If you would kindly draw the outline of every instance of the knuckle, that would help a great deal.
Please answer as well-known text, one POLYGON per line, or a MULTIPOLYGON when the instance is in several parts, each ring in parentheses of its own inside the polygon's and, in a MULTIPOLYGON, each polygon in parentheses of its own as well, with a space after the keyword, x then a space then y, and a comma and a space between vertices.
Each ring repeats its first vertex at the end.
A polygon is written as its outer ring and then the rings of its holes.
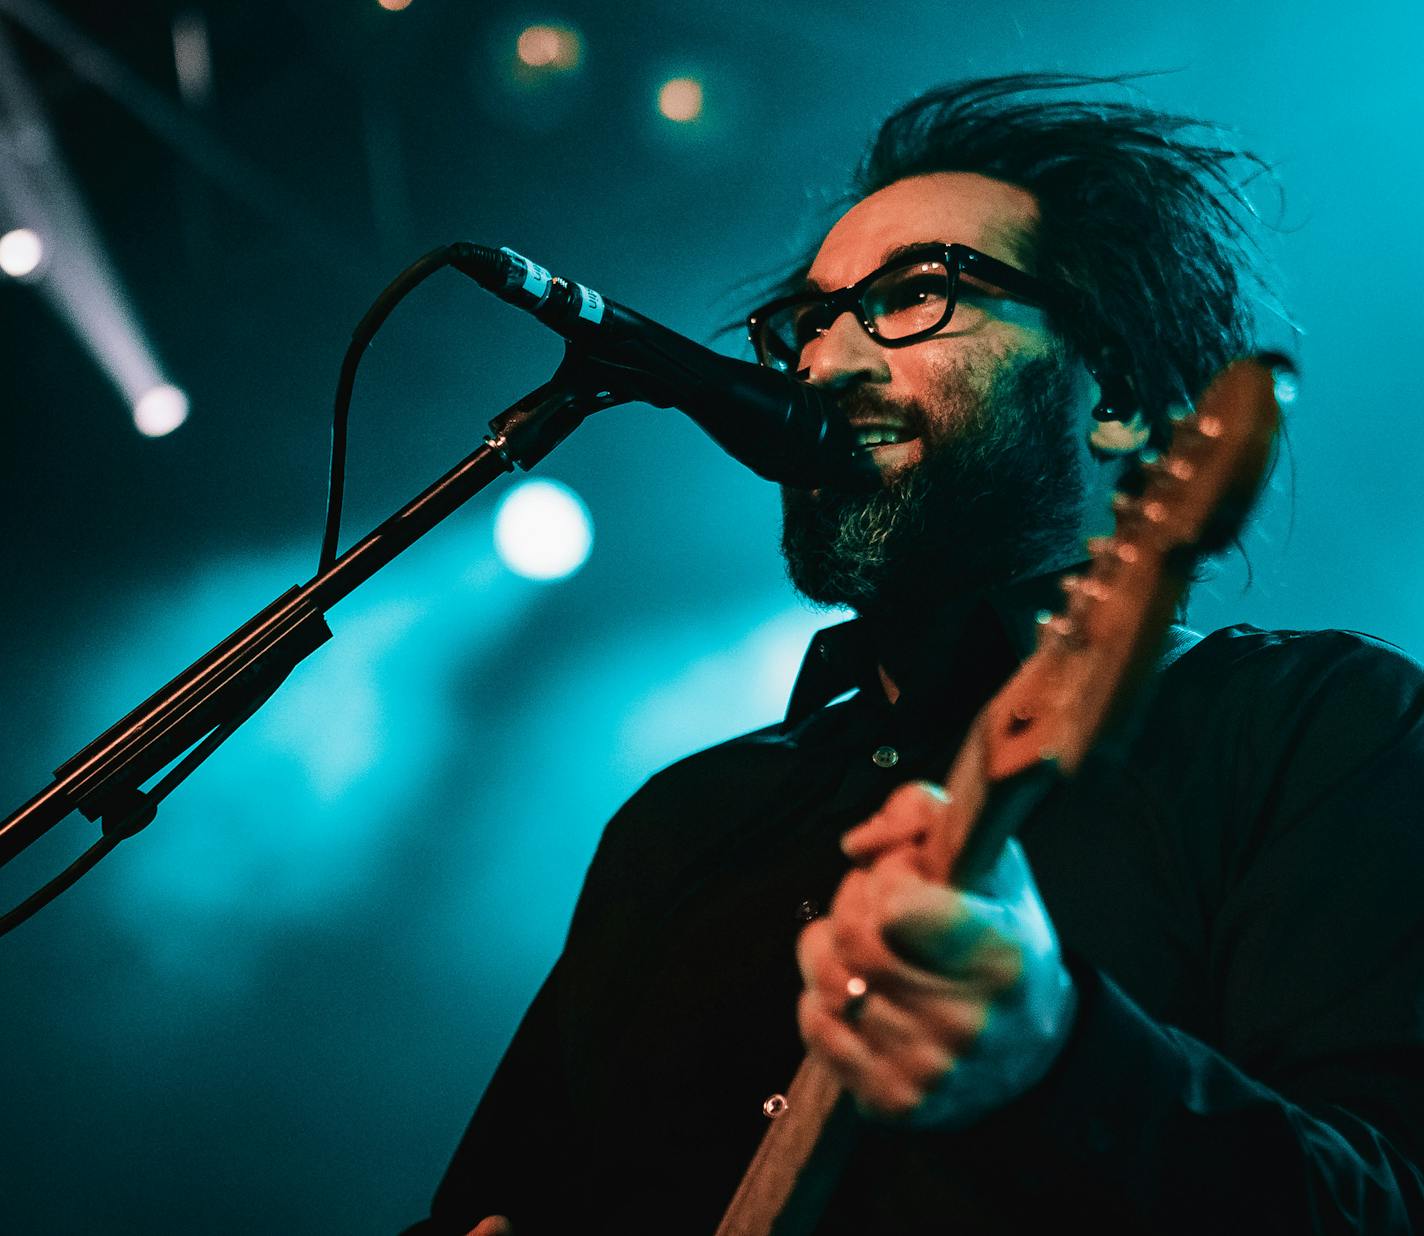
POLYGON ((912 780, 902 784, 893 791, 886 801, 885 808, 893 808, 897 813, 902 812, 909 815, 920 816, 942 808, 945 804, 943 793, 939 786, 934 783, 922 780, 912 780))
POLYGON ((854 969, 858 963, 863 963, 871 950, 872 930, 861 915, 846 914, 835 919, 832 925, 834 951, 854 969))
POLYGON ((816 961, 824 955, 828 942, 826 937, 829 929, 824 919, 811 922, 800 933, 796 942, 796 958, 803 971, 812 967, 816 961))

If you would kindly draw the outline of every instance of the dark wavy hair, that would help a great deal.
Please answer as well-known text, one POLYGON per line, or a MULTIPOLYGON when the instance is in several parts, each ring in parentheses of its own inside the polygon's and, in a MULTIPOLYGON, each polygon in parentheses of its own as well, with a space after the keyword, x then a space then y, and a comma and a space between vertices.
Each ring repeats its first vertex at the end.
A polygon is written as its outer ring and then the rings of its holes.
MULTIPOLYGON (((1159 446, 1168 436, 1167 408, 1194 399, 1218 369, 1255 346, 1256 302, 1275 307, 1254 235, 1259 218, 1247 190, 1270 166, 1215 126, 1124 99, 1088 97, 1120 90, 1132 77, 1020 74, 954 83, 922 93, 887 117, 853 176, 849 200, 857 200, 906 177, 935 172, 973 172, 1017 185, 1036 196, 1041 219, 1020 255, 1031 271, 1055 285, 1060 299, 1051 312, 1056 331, 1092 365, 1109 349, 1113 369, 1130 380, 1159 446)), ((767 294, 800 288, 810 264, 809 254, 767 294)))

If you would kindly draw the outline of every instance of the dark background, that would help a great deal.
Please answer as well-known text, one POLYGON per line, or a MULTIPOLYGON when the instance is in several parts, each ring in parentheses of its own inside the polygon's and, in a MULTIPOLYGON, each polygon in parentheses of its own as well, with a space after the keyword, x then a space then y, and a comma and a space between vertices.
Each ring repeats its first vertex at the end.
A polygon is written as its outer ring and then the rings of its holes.
MULTIPOLYGON (((1303 395, 1289 410, 1292 449, 1249 544, 1253 585, 1237 561, 1196 594, 1195 625, 1349 626, 1422 648, 1419 395, 1421 11, 1412 3, 1004 3, 562 4, 557 9, 420 0, 394 14, 367 0, 190 5, 0 2, 0 19, 54 143, 47 174, 72 179, 127 304, 163 369, 192 399, 189 422, 158 440, 136 434, 125 402, 37 282, 0 281, 0 413, 5 531, 0 569, 0 811, 38 790, 54 766, 270 598, 315 570, 332 388, 349 329, 396 270, 425 250, 456 237, 512 246, 700 339, 738 313, 737 280, 775 266, 826 223, 825 207, 878 118, 917 89, 951 77, 1021 69, 1170 70, 1140 86, 1153 101, 1229 123, 1281 170, 1286 225, 1267 239, 1302 337, 1269 328, 1302 358, 1303 395), (553 19, 581 31, 582 67, 555 80, 522 82, 512 71, 514 38, 527 23, 553 19), (175 83, 172 24, 195 10, 207 21, 214 67, 211 103, 185 106, 175 83), (708 103, 701 123, 675 127, 655 113, 656 86, 675 73, 700 77, 708 103)), ((776 717, 808 633, 826 619, 797 605, 780 575, 774 490, 733 464, 676 413, 628 407, 593 420, 539 469, 580 492, 595 520, 595 551, 582 573, 546 586, 514 578, 493 556, 490 490, 330 615, 336 638, 166 808, 157 823, 0 947, 0 1230, 20 1233, 389 1232, 418 1215, 525 1002, 557 949, 587 856, 608 813, 651 771, 686 751, 776 717)), ((347 543, 473 447, 490 415, 547 377, 559 354, 553 337, 448 273, 402 306, 367 358, 355 400, 347 543)), ((82 847, 92 830, 73 820, 3 873, 9 902, 82 847)))

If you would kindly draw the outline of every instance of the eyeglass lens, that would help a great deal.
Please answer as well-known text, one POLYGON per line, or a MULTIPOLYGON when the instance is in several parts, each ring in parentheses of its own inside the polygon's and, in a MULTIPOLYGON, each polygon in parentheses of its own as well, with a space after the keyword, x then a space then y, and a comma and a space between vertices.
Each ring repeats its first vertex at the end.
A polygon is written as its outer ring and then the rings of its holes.
MULTIPOLYGON (((864 317, 873 326, 876 337, 891 342, 940 328, 947 316, 951 292, 951 271, 942 261, 930 260, 890 269, 871 282, 863 291, 860 302, 864 317)), ((811 301, 789 306, 770 315, 763 323, 760 347, 765 363, 784 370, 799 366, 802 351, 817 334, 829 328, 836 312, 823 301, 811 301)))

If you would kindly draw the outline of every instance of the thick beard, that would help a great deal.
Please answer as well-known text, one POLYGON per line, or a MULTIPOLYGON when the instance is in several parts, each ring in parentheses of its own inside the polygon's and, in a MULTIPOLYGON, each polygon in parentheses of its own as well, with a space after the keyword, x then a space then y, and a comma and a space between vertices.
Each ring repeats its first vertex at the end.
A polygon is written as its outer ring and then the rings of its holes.
MULTIPOLYGON (((849 606, 863 614, 891 615, 960 598, 1058 564, 1078 538, 1086 492, 1073 407, 1074 384, 1066 355, 1057 351, 997 373, 982 396, 974 392, 973 371, 964 373, 957 392, 946 394, 934 420, 920 407, 895 407, 894 414, 920 430, 925 449, 922 459, 893 477, 884 488, 867 495, 783 489, 783 552, 792 585, 809 600, 828 606, 849 606), (934 435, 934 423, 950 427, 934 435)), ((863 395, 842 401, 852 416, 889 410, 863 395)))

